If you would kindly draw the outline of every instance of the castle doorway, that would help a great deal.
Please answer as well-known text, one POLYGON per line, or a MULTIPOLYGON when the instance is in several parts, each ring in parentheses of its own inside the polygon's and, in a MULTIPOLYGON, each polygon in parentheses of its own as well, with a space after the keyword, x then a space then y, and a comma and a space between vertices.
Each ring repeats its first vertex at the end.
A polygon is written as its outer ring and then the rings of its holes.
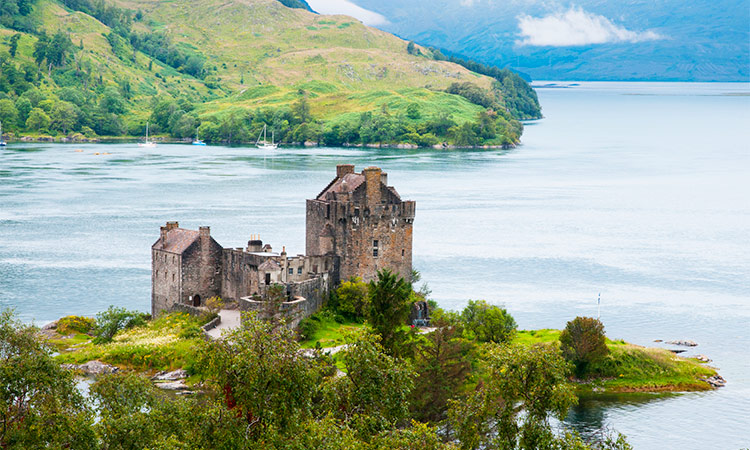
POLYGON ((193 297, 193 306, 195 307, 199 307, 201 304, 201 299, 200 295, 196 294, 193 297))

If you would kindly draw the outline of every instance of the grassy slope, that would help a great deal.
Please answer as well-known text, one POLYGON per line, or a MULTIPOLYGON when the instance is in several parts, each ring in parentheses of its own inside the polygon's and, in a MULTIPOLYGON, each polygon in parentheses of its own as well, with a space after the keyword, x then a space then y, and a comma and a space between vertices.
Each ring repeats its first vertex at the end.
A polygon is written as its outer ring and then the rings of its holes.
MULTIPOLYGON (((643 347, 627 343, 621 340, 606 340, 611 353, 602 361, 590 366, 591 372, 597 374, 588 384, 582 385, 582 390, 589 390, 598 385, 611 392, 676 391, 710 390, 711 386, 700 380, 716 374, 714 369, 692 358, 682 358, 665 349, 643 347)), ((528 345, 539 343, 559 343, 560 330, 545 329, 541 330, 519 331, 514 341, 528 345)))
MULTIPOLYGON (((492 79, 471 72, 455 64, 406 54, 407 42, 387 33, 368 27, 348 16, 320 16, 303 10, 286 8, 275 0, 245 0, 229 2, 218 0, 187 1, 114 0, 118 6, 146 12, 144 21, 133 24, 136 31, 165 31, 176 42, 199 52, 207 58, 207 66, 216 66, 221 89, 208 89, 202 81, 181 73, 155 60, 151 72, 147 69, 151 58, 136 50, 135 62, 119 60, 103 35, 110 31, 108 27, 86 14, 68 10, 53 0, 38 0, 33 13, 49 35, 61 28, 68 32, 74 45, 83 42, 83 65, 89 64, 94 74, 113 84, 122 79, 129 79, 134 91, 132 120, 142 120, 148 115, 151 96, 167 93, 177 96, 186 96, 199 105, 198 112, 203 115, 224 114, 238 108, 277 107, 290 104, 299 98, 298 89, 309 91, 311 111, 315 117, 334 123, 358 116, 360 112, 380 110, 385 105, 391 113, 404 112, 408 103, 419 103, 424 117, 450 113, 459 122, 473 119, 482 108, 460 97, 442 92, 452 82, 469 81, 486 88, 491 85, 492 79)), ((33 63, 33 36, 25 34, 20 42, 19 53, 21 59, 33 63)), ((16 32, 0 28, 0 39, 16 32)))

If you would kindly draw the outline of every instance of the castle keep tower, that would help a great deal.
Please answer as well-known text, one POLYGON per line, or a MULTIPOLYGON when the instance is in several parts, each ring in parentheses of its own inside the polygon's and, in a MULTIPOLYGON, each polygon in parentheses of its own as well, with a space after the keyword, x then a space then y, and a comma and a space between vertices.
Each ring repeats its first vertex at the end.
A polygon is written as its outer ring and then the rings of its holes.
POLYGON ((402 201, 396 190, 387 184, 387 174, 376 167, 369 167, 356 174, 353 165, 338 165, 336 177, 316 198, 307 200, 306 252, 308 256, 334 255, 339 258, 339 278, 345 280, 357 275, 366 281, 376 278, 378 270, 386 268, 409 280, 412 268, 412 229, 415 212, 415 201, 402 201))

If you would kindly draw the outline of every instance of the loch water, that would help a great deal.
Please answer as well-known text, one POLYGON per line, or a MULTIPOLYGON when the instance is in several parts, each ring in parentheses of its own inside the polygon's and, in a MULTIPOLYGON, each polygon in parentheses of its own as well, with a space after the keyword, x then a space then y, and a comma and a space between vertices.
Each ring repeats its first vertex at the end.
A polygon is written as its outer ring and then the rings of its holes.
POLYGON ((729 383, 724 388, 706 393, 650 394, 584 399, 564 423, 586 434, 605 426, 623 432, 636 449, 738 449, 750 446, 750 84, 634 83, 581 83, 568 88, 538 88, 545 119, 526 124, 522 147, 510 150, 387 150, 324 148, 283 148, 271 152, 245 147, 166 145, 143 149, 134 144, 46 144, 14 143, 0 150, 0 308, 13 307, 20 319, 41 324, 67 314, 92 315, 112 304, 145 311, 150 310, 150 245, 157 239, 159 226, 172 219, 189 228, 210 224, 212 235, 225 247, 242 247, 254 233, 277 249, 284 245, 290 254, 304 253, 305 199, 313 197, 334 177, 336 163, 382 166, 401 195, 418 203, 414 231, 414 263, 442 307, 460 310, 470 298, 505 305, 522 328, 560 328, 575 315, 597 315, 597 296, 601 294, 601 318, 610 337, 653 346, 655 339, 692 339, 700 344, 685 354, 707 354, 729 383))

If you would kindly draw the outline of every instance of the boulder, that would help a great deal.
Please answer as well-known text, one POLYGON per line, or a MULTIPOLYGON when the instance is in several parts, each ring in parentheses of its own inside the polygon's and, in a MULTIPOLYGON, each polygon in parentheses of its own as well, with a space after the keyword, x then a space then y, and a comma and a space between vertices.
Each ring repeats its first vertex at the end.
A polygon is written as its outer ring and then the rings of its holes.
POLYGON ((711 362, 711 358, 710 360, 707 356, 700 354, 694 356, 692 357, 700 361, 708 363, 709 362, 711 362))
POLYGON ((183 379, 175 381, 155 383, 155 386, 161 389, 179 391, 188 390, 190 389, 185 383, 183 379))
POLYGON ((152 379, 159 381, 175 381, 185 379, 188 375, 186 371, 182 369, 180 369, 170 372, 160 372, 155 375, 152 379))
POLYGON ((693 347, 694 347, 698 345, 696 342, 689 340, 676 340, 672 341, 668 341, 665 343, 669 344, 682 346, 693 347))
POLYGON ((80 365, 72 364, 63 364, 62 367, 66 369, 79 371, 86 375, 93 375, 95 376, 105 374, 110 374, 114 373, 119 372, 119 368, 115 366, 107 364, 97 360, 93 360, 80 365))
POLYGON ((718 374, 703 380, 705 381, 713 387, 717 388, 726 386, 726 380, 718 374))

